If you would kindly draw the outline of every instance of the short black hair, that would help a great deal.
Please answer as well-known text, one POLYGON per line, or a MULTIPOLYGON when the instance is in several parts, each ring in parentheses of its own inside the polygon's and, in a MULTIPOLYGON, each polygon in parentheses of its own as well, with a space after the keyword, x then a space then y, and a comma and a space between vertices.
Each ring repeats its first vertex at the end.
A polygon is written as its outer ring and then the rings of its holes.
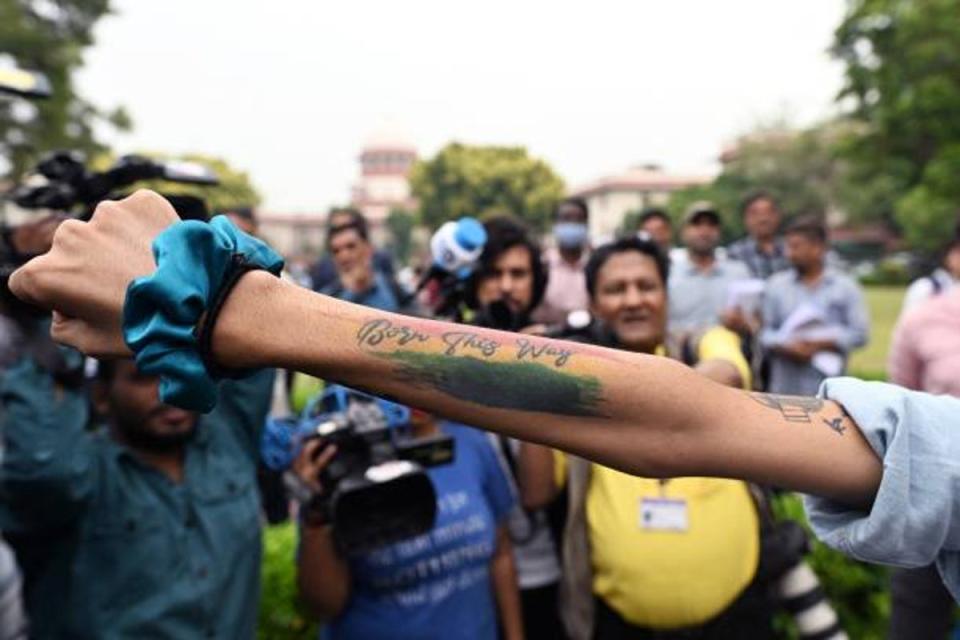
POLYGON ((665 288, 669 277, 669 260, 658 244, 648 239, 635 236, 627 236, 601 246, 593 251, 585 268, 586 284, 590 299, 594 301, 596 293, 596 285, 599 272, 608 260, 617 254, 635 251, 648 256, 654 260, 659 275, 665 288))
POLYGON ((336 208, 329 211, 327 218, 327 222, 326 245, 329 246, 333 237, 343 232, 350 230, 355 230, 358 235, 365 241, 369 241, 369 230, 367 221, 365 217, 359 210, 352 208, 336 208), (336 225, 332 223, 334 216, 348 216, 350 221, 336 225))
POLYGON ((476 294, 479 281, 489 274, 496 260, 506 251, 517 246, 525 247, 529 254, 533 279, 533 293, 529 310, 538 306, 546 290, 547 271, 542 259, 541 249, 539 245, 532 237, 526 225, 516 217, 506 214, 497 214, 484 220, 483 225, 487 235, 487 239, 475 270, 467 284, 465 299, 468 306, 475 309, 480 306, 476 294))
POLYGON ((561 201, 557 206, 555 214, 555 217, 559 215, 560 208, 566 205, 578 207, 583 212, 585 219, 589 220, 589 207, 585 199, 578 197, 568 197, 561 201))
POLYGON ((749 191, 741 198, 740 205, 740 210, 741 216, 745 216, 748 208, 754 203, 760 200, 767 200, 772 203, 775 209, 780 210, 779 202, 777 198, 771 191, 764 189, 754 189, 749 191))
POLYGON ((784 231, 784 235, 801 235, 812 241, 825 245, 828 241, 828 234, 827 229, 824 223, 819 217, 811 216, 802 216, 791 222, 784 231))
POLYGON ((650 220, 659 219, 666 223, 669 227, 673 228, 673 223, 671 219, 664 209, 655 207, 647 208, 642 211, 638 220, 638 227, 643 225, 650 220))

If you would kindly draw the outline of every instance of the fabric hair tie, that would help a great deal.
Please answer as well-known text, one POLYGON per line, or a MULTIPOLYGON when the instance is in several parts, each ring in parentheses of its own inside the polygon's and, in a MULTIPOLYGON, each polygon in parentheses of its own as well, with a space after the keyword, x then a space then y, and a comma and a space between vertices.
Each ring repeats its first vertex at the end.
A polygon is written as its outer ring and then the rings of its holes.
POLYGON ((283 259, 265 243, 241 232, 224 216, 217 216, 211 222, 183 221, 172 225, 154 239, 152 247, 157 267, 153 274, 136 279, 128 286, 123 312, 122 330, 125 342, 133 352, 139 372, 160 377, 160 398, 162 402, 190 410, 208 412, 216 405, 218 380, 224 377, 240 377, 253 371, 223 370, 214 364, 210 355, 210 341, 219 312, 233 287, 245 272, 262 269, 278 276, 283 267, 283 259), (203 326, 197 325, 206 313, 203 326))

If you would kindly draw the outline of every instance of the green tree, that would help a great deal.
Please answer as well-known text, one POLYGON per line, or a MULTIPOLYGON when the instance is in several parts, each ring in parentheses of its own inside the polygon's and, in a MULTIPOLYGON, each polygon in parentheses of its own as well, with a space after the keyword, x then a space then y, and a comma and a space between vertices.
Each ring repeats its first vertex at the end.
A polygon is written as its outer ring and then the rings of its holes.
POLYGON ((404 209, 392 209, 385 221, 392 240, 390 247, 395 257, 400 264, 408 264, 413 242, 413 232, 417 223, 415 215, 404 209))
POLYGON ((851 0, 846 17, 836 31, 832 53, 845 64, 845 84, 840 98, 851 118, 862 126, 859 134, 851 139, 845 151, 861 175, 882 176, 881 183, 889 195, 894 217, 913 246, 933 250, 953 228, 960 205, 960 186, 949 175, 956 176, 960 145, 960 63, 960 13, 955 0, 851 0))
POLYGON ((776 196, 785 216, 842 214, 847 223, 880 222, 893 223, 893 210, 890 205, 892 188, 884 176, 865 176, 861 168, 845 155, 844 151, 859 134, 860 125, 844 119, 823 122, 804 129, 793 128, 784 123, 760 126, 740 136, 726 156, 722 173, 711 184, 681 190, 671 197, 670 212, 678 222, 685 208, 694 201, 704 199, 713 201, 722 213, 728 238, 744 233, 739 212, 743 196, 751 190, 764 189, 776 196))
POLYGON ((51 98, 31 103, 21 100, 0 102, 0 157, 8 164, 0 169, 15 178, 31 167, 42 152, 63 148, 78 149, 88 153, 101 151, 106 147, 97 140, 94 129, 98 123, 107 123, 119 129, 129 129, 132 123, 125 111, 119 108, 109 112, 101 110, 77 94, 72 79, 73 73, 83 64, 82 51, 93 43, 93 27, 100 18, 109 12, 109 0, 0 0, 0 41, 3 53, 19 67, 45 73, 50 80, 53 93, 51 98))
POLYGON ((501 212, 511 213, 527 221, 534 228, 543 229, 547 226, 557 202, 564 196, 564 182, 544 160, 531 157, 524 147, 472 146, 451 142, 434 157, 415 165, 411 179, 414 194, 419 199, 421 220, 426 225, 434 229, 445 221, 465 216, 482 217, 490 213, 501 212))

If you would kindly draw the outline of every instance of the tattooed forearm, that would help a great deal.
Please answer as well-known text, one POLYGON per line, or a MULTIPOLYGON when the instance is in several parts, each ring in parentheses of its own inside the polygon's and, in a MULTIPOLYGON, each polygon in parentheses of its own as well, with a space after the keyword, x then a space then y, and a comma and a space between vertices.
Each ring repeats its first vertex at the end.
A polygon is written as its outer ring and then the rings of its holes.
POLYGON ((827 404, 823 400, 818 398, 756 393, 751 393, 751 397, 757 402, 768 408, 778 410, 786 422, 801 423, 814 423, 813 415, 817 415, 819 421, 838 434, 842 436, 853 422, 841 405, 833 405, 839 409, 840 415, 836 416, 823 415, 826 411, 827 404))
POLYGON ((818 398, 758 393, 750 393, 751 397, 757 402, 771 409, 778 410, 787 422, 812 423, 811 414, 821 411, 824 403, 818 398))

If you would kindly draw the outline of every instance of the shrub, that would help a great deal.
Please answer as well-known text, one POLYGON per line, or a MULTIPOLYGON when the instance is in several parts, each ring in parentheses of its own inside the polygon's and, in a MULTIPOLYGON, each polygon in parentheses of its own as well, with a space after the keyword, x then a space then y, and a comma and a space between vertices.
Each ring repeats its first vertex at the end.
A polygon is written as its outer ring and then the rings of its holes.
POLYGON ((262 563, 262 591, 257 640, 315 640, 318 636, 317 625, 311 622, 303 611, 298 602, 295 578, 295 559, 297 540, 296 527, 291 523, 265 528, 263 537, 264 547, 262 563))

